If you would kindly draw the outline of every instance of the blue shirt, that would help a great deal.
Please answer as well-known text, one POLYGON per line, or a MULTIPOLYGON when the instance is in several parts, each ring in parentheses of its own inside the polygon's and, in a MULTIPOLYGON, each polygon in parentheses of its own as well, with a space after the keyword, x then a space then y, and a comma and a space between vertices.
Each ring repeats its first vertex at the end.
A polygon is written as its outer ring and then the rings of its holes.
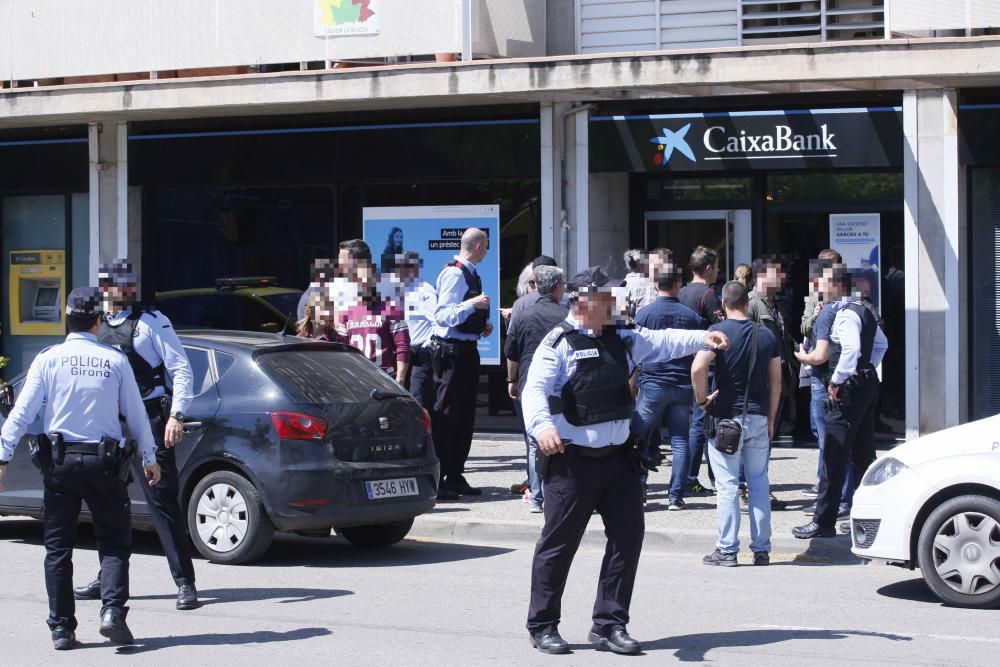
MULTIPOLYGON (((674 329, 701 330, 701 318, 699 314, 683 304, 675 297, 658 296, 653 302, 641 308, 636 315, 636 324, 651 330, 674 329)), ((642 364, 641 373, 642 380, 652 380, 658 383, 683 388, 691 388, 691 367, 693 360, 693 355, 667 361, 642 364)))
POLYGON ((432 285, 425 281, 414 279, 405 287, 404 298, 405 318, 409 328, 411 348, 425 345, 430 341, 435 323, 434 315, 437 304, 437 296, 432 285))
MULTIPOLYGON (((456 266, 446 266, 438 276, 436 288, 438 300, 434 313, 435 325, 433 334, 441 338, 447 338, 463 340, 478 340, 479 335, 457 331, 455 327, 465 322, 475 309, 471 301, 463 301, 464 297, 469 288, 468 284, 461 269, 456 266)), ((462 262, 473 274, 477 273, 475 264, 456 255, 455 259, 462 262)))
MULTIPOLYGON (((564 414, 551 415, 548 397, 561 395, 562 389, 576 371, 574 352, 565 336, 560 336, 562 328, 555 328, 543 341, 533 356, 522 396, 522 404, 526 431, 535 439, 546 429, 556 428, 562 439, 568 439, 578 446, 597 448, 625 443, 630 431, 630 419, 625 419, 584 426, 574 426, 568 423, 564 414)), ((664 361, 693 354, 703 347, 705 332, 668 329, 657 331, 637 327, 618 331, 622 340, 631 341, 630 369, 638 364, 654 361, 664 361)), ((584 335, 594 337, 594 333, 585 328, 570 315, 565 320, 584 335)))
POLYGON ((123 437, 119 415, 124 416, 129 434, 136 440, 145 466, 155 464, 156 445, 134 375, 126 356, 114 348, 97 343, 95 335, 88 333, 72 333, 67 336, 65 342, 42 351, 32 362, 17 400, 0 432, 0 460, 10 461, 19 442, 33 422, 41 415, 43 433, 60 432, 67 442, 97 442, 106 436, 120 441, 123 437))

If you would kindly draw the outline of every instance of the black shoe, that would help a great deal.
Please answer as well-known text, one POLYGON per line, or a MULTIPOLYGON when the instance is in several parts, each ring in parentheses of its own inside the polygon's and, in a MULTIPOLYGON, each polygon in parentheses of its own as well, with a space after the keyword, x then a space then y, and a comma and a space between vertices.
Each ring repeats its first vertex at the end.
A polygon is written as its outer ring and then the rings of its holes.
POLYGON ((758 566, 766 566, 770 564, 769 551, 759 551, 754 553, 753 560, 753 565, 758 566))
POLYGON ((570 652, 569 644, 556 632, 547 634, 542 633, 531 635, 531 642, 532 646, 541 652, 549 654, 566 654, 570 652))
POLYGON ((850 516, 851 508, 841 504, 838 508, 838 512, 837 517, 839 519, 848 519, 850 516))
POLYGON ((802 492, 804 496, 814 497, 818 496, 818 485, 813 485, 807 489, 802 492))
POLYGON ((633 655, 641 653, 642 649, 642 644, 630 637, 624 628, 616 628, 605 634, 601 634, 591 631, 588 637, 589 641, 600 649, 606 649, 619 654, 633 655))
POLYGON ((438 501, 449 501, 458 500, 460 497, 458 493, 441 484, 436 497, 438 501))
POLYGON ((792 532, 794 536, 799 539, 810 539, 820 537, 835 537, 835 526, 821 526, 815 522, 811 522, 802 526, 793 528, 792 532))
POLYGON ((101 600, 101 586, 100 579, 96 579, 86 585, 81 587, 75 587, 73 590, 74 598, 78 600, 101 600))
POLYGON ((460 495, 475 496, 482 495, 482 490, 471 486, 462 475, 448 475, 446 482, 446 487, 460 495))
POLYGON ((727 553, 721 552, 718 548, 710 554, 703 557, 703 563, 707 565, 729 567, 735 567, 738 565, 736 555, 735 553, 727 553))
POLYGON ((179 586, 176 603, 176 609, 181 610, 191 610, 200 607, 196 587, 188 584, 179 586))
POLYGON ((783 510, 787 507, 787 503, 779 499, 772 493, 770 493, 770 504, 772 511, 778 511, 783 510))
POLYGON ((64 627, 58 627, 52 630, 51 635, 54 649, 60 651, 73 649, 76 644, 75 632, 64 627))
POLYGON ((114 608, 108 608, 101 615, 100 634, 110 640, 112 644, 119 645, 129 645, 134 644, 134 638, 125 621, 125 613, 122 609, 114 608))

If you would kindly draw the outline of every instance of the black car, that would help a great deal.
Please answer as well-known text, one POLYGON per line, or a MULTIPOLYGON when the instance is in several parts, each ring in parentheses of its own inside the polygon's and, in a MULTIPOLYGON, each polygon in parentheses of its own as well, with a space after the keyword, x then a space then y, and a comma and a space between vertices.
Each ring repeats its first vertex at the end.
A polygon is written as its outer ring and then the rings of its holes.
MULTIPOLYGON (((432 447, 429 416, 414 399, 353 347, 280 335, 229 331, 179 332, 194 374, 194 398, 185 416, 183 441, 176 447, 181 483, 181 499, 193 543, 201 554, 215 563, 243 563, 258 559, 268 548, 276 531, 328 536, 332 528, 356 546, 389 546, 404 538, 416 516, 431 509, 435 503, 439 466, 432 447)), ((31 464, 26 443, 21 441, 6 477, 7 490, 0 494, 0 514, 41 517, 42 477, 31 464)), ((152 527, 138 473, 130 487, 135 525, 146 528, 152 527)), ((24 376, 11 382, 15 397, 24 376)))

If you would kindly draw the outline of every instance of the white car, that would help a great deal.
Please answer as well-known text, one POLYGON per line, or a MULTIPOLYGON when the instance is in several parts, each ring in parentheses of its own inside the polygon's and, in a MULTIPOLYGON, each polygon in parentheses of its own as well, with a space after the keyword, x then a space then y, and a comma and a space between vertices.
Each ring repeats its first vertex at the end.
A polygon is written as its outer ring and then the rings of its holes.
POLYGON ((974 608, 1000 607, 1000 414, 922 437, 897 447, 869 467, 854 497, 851 518, 852 552, 862 558, 911 568, 919 567, 925 580, 936 595, 948 604, 974 608))

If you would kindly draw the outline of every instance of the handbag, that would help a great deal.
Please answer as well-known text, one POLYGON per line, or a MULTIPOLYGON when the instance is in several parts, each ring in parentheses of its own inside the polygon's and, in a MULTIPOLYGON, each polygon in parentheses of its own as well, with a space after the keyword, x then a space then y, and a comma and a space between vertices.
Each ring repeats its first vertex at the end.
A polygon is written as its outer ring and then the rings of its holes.
MULTIPOLYGON (((733 455, 738 451, 742 436, 742 427, 741 423, 731 418, 719 420, 715 426, 715 437, 712 443, 717 450, 728 455, 733 455)), ((743 400, 742 421, 746 421, 748 393, 757 354, 757 340, 758 324, 754 321, 751 338, 751 354, 743 400)))

